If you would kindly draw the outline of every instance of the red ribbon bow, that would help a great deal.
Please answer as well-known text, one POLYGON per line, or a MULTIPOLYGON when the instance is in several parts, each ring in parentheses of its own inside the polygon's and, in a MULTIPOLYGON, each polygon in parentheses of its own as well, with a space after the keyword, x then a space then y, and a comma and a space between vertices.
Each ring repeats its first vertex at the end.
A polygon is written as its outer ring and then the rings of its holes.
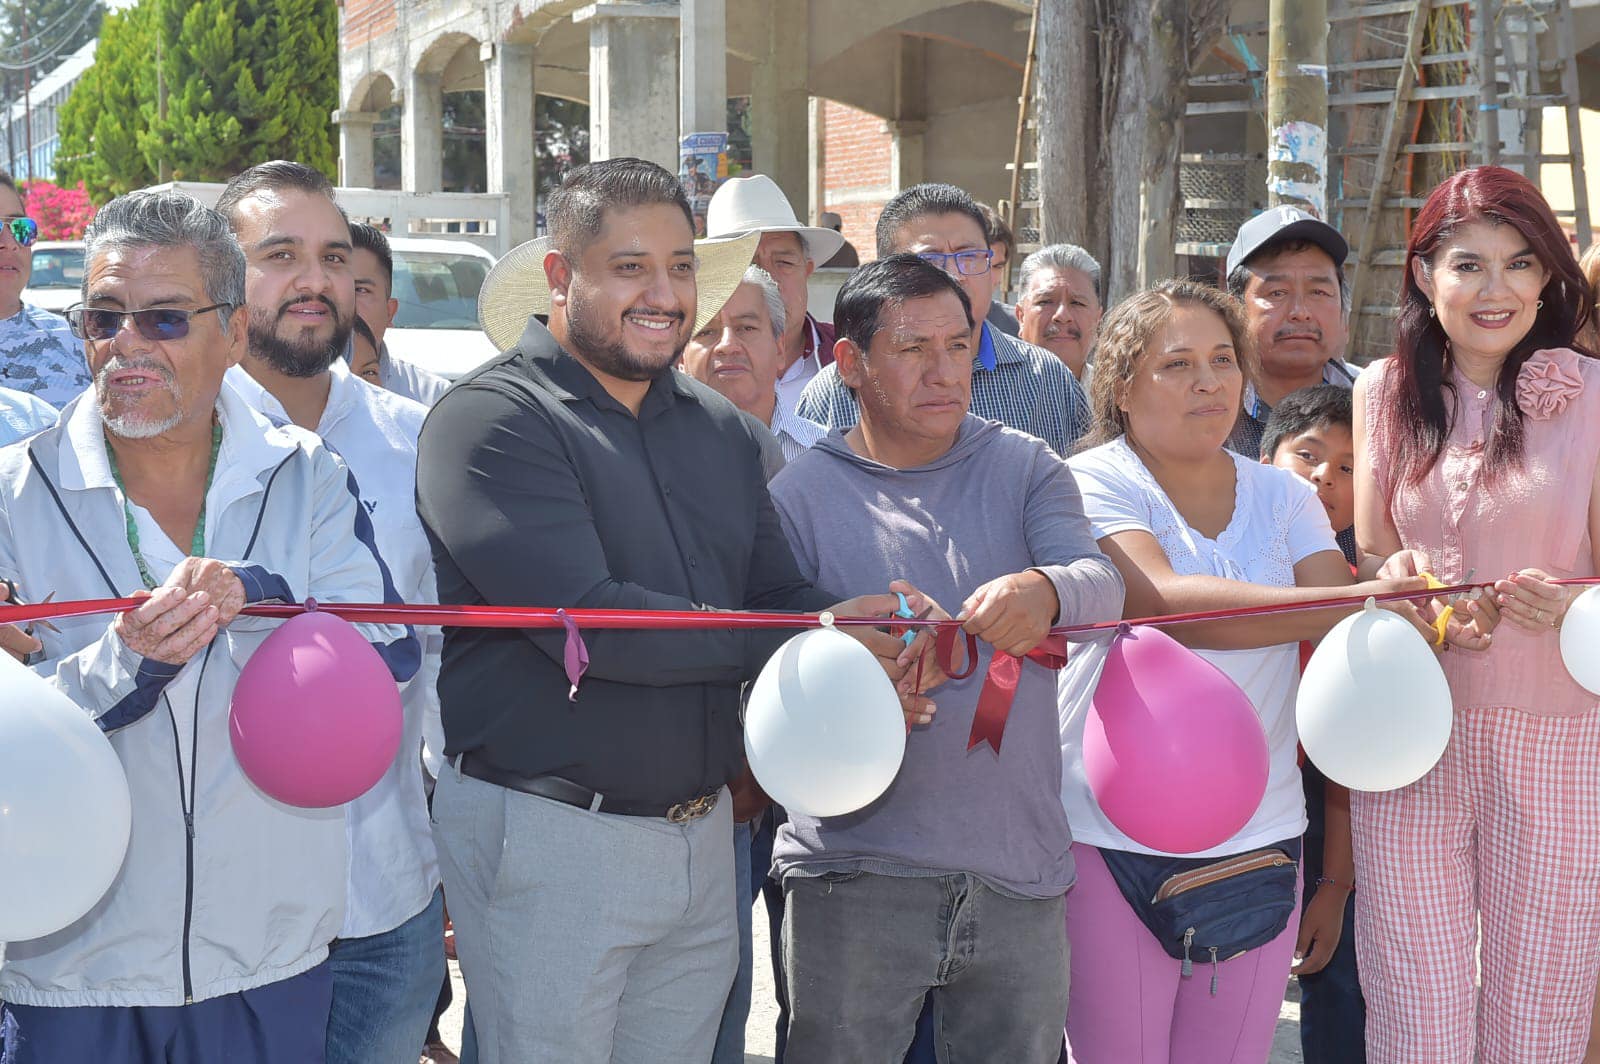
MULTIPOLYGON (((997 650, 993 654, 981 688, 968 744, 969 751, 986 741, 997 755, 1021 675, 1024 658, 1050 670, 1060 670, 1067 662, 1067 643, 1064 635, 1049 635, 1022 658, 997 650)), ((971 676, 976 668, 978 658, 976 636, 963 632, 958 622, 947 622, 936 627, 935 652, 940 666, 951 680, 960 680, 971 676), (966 668, 958 673, 953 666, 956 639, 965 634, 966 648, 966 668)))

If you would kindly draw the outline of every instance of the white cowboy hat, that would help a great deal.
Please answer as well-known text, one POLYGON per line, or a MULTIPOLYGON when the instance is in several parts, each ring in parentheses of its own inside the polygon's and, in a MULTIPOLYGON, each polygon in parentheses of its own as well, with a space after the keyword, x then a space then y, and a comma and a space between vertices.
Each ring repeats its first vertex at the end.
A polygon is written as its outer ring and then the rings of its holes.
MULTIPOLYGON (((543 263, 553 244, 549 236, 522 243, 500 259, 485 278, 478 295, 478 318, 481 329, 500 352, 517 345, 532 314, 550 314, 550 287, 543 263)), ((750 234, 739 239, 696 240, 697 315, 693 331, 698 331, 719 311, 741 282, 759 242, 759 234, 750 234)))
POLYGON ((802 240, 809 258, 819 266, 831 259, 844 245, 844 235, 833 230, 801 225, 783 191, 771 178, 760 173, 747 177, 728 178, 713 194, 707 207, 706 226, 709 238, 722 238, 740 236, 748 233, 793 232, 802 240))

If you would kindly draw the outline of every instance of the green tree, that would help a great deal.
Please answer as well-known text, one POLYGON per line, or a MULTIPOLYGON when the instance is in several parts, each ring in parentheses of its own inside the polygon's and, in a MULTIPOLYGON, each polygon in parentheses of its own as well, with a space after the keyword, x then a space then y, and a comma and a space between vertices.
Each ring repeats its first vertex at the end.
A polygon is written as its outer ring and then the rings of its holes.
POLYGON ((67 185, 82 181, 96 203, 103 203, 114 195, 155 182, 157 171, 138 146, 138 132, 145 120, 140 110, 141 100, 155 100, 153 64, 149 61, 154 45, 153 8, 143 5, 105 16, 94 65, 79 80, 57 116, 60 139, 56 161, 58 180, 67 185))
POLYGON ((337 15, 334 0, 139 0, 133 8, 106 18, 95 66, 78 84, 61 115, 62 151, 72 150, 71 170, 61 171, 62 181, 83 180, 97 201, 151 183, 164 163, 176 180, 223 181, 251 165, 274 158, 298 159, 334 177, 337 153, 329 115, 338 102, 337 15), (140 56, 140 70, 124 72, 114 65, 129 53, 140 56), (166 117, 160 117, 156 54, 166 89, 166 117), (134 160, 126 151, 131 138, 134 160))

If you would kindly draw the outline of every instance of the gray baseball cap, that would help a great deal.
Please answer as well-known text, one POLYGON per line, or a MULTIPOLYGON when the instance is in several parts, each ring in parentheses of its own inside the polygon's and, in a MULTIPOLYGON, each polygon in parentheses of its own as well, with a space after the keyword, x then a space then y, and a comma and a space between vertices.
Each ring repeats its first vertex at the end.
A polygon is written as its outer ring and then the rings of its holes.
POLYGON ((1342 266, 1348 257, 1349 249, 1347 241, 1336 229, 1300 208, 1285 205, 1272 208, 1250 219, 1241 226, 1229 251, 1226 262, 1226 274, 1231 275, 1236 267, 1269 245, 1292 241, 1307 241, 1325 250, 1336 266, 1342 266))

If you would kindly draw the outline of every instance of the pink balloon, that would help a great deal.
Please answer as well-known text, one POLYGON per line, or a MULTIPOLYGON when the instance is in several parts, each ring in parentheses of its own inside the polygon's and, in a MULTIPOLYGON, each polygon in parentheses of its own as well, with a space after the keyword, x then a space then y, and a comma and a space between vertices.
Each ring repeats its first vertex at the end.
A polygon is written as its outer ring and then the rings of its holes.
POLYGON ((1100 807, 1116 827, 1141 845, 1169 853, 1193 853, 1219 845, 1238 833, 1259 807, 1268 781, 1268 745, 1257 714, 1245 693, 1217 668, 1155 628, 1136 627, 1113 641, 1086 720, 1082 750, 1087 779, 1100 807))
POLYGON ((291 618, 266 638, 242 669, 233 695, 230 717, 231 744, 246 777, 270 797, 295 807, 330 808, 356 799, 373 787, 396 758, 402 736, 403 718, 398 684, 378 653, 353 625, 326 612, 312 611, 291 618))

